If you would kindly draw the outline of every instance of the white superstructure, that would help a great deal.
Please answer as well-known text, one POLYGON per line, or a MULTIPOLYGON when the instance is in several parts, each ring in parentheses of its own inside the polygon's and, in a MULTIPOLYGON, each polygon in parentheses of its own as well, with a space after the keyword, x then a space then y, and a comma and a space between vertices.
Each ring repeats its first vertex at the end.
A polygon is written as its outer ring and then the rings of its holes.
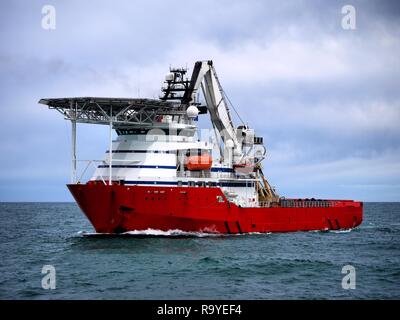
POLYGON ((137 185, 189 186, 221 188, 228 199, 240 206, 247 207, 259 206, 260 201, 269 200, 277 196, 263 177, 260 164, 266 154, 262 139, 255 136, 254 130, 243 124, 236 128, 233 124, 226 96, 221 86, 211 61, 200 61, 195 64, 191 79, 185 78, 186 69, 171 69, 166 78, 166 86, 162 88, 164 95, 158 100, 143 99, 89 98, 42 99, 40 102, 63 113, 66 118, 72 122, 72 146, 73 180, 77 181, 76 174, 76 122, 108 124, 110 128, 110 143, 104 159, 96 168, 91 180, 110 184, 137 185), (201 137, 197 124, 198 117, 207 112, 210 116, 212 127, 209 137, 201 137), (203 94, 205 105, 200 105, 199 93, 203 94), (118 136, 113 142, 111 132, 114 128, 118 136))

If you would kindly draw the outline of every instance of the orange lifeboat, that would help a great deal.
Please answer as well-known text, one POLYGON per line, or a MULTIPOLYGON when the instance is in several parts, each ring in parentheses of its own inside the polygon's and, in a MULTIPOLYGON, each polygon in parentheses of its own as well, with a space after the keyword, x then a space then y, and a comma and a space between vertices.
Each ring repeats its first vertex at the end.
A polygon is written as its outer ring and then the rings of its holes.
POLYGON ((211 168, 212 164, 212 157, 208 154, 204 154, 202 155, 190 156, 186 157, 185 162, 185 166, 188 170, 193 171, 208 170, 211 168))

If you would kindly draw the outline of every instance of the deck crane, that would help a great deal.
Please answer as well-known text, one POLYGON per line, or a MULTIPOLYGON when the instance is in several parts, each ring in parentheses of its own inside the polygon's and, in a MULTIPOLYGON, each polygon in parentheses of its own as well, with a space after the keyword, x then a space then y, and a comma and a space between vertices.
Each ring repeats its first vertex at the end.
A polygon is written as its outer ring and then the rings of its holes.
POLYGON ((198 107, 200 104, 197 98, 199 91, 202 91, 211 120, 213 126, 218 140, 222 140, 224 147, 218 144, 221 156, 224 163, 237 169, 236 172, 253 175, 257 180, 261 178, 259 184, 259 193, 261 198, 268 200, 280 198, 266 180, 261 169, 261 161, 265 158, 266 150, 263 144, 263 138, 255 136, 254 130, 243 124, 235 128, 232 119, 228 105, 228 100, 221 86, 215 69, 212 60, 196 61, 190 81, 184 78, 187 70, 182 68, 176 69, 170 69, 171 73, 167 75, 166 79, 167 87, 163 88, 164 96, 161 100, 180 100, 181 105, 188 109, 194 106, 198 107), (256 151, 255 145, 259 147, 256 151))
MULTIPOLYGON (((227 99, 218 79, 215 69, 211 60, 196 62, 192 73, 191 80, 184 80, 183 77, 186 72, 186 69, 170 69, 171 73, 166 77, 167 87, 163 89, 164 93, 162 100, 180 100, 181 104, 187 108, 201 105, 197 100, 197 95, 201 89, 204 96, 207 110, 210 114, 211 121, 213 125, 224 145, 224 150, 220 149, 221 156, 224 158, 231 153, 230 159, 224 159, 224 161, 232 165, 238 165, 243 164, 250 159, 250 150, 254 144, 262 145, 262 137, 254 137, 254 130, 243 124, 237 128, 234 126, 228 105, 227 99), (180 92, 184 92, 181 96, 176 95, 180 92)), ((264 151, 257 153, 258 157, 256 162, 260 162, 265 157, 265 147, 264 151)))
POLYGON ((213 125, 219 134, 225 146, 224 158, 231 158, 232 155, 232 159, 224 159, 228 162, 233 161, 233 164, 242 162, 244 156, 241 137, 237 133, 233 124, 227 102, 215 70, 211 61, 200 61, 195 64, 189 88, 185 94, 182 102, 188 104, 192 103, 196 104, 196 97, 199 90, 201 88, 205 99, 207 108, 213 125), (230 154, 233 150, 233 155, 230 154))

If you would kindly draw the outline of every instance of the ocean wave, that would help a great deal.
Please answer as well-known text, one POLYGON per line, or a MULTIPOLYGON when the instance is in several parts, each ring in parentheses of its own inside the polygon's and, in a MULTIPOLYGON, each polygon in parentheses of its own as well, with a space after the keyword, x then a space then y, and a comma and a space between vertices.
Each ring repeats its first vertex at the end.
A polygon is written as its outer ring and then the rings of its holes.
POLYGON ((316 230, 312 230, 306 232, 315 233, 348 233, 354 230, 356 230, 356 228, 351 228, 349 229, 344 229, 334 230, 330 229, 316 230))
POLYGON ((115 237, 121 237, 125 236, 129 237, 196 237, 200 238, 207 237, 230 237, 235 236, 258 235, 267 235, 271 234, 270 232, 266 233, 254 232, 238 234, 228 234, 213 232, 204 232, 184 231, 179 229, 175 229, 166 231, 155 229, 148 228, 144 230, 135 230, 117 234, 113 233, 104 233, 88 232, 84 230, 77 232, 78 236, 97 237, 108 237, 106 236, 115 237))
POLYGON ((222 236, 223 234, 216 233, 198 232, 190 232, 177 229, 170 230, 166 231, 155 229, 148 228, 144 230, 135 230, 129 231, 122 233, 101 233, 81 231, 78 232, 78 236, 98 237, 108 237, 106 236, 115 237, 125 237, 123 236, 130 237, 209 237, 222 236))
POLYGON ((349 233, 353 231, 355 229, 341 229, 339 230, 329 230, 329 232, 336 233, 349 233))
POLYGON ((130 231, 123 233, 123 235, 144 236, 170 237, 180 237, 178 236, 187 237, 205 237, 220 236, 222 235, 218 233, 198 232, 190 232, 177 229, 170 230, 166 231, 155 229, 147 228, 149 229, 143 230, 136 230, 130 231))

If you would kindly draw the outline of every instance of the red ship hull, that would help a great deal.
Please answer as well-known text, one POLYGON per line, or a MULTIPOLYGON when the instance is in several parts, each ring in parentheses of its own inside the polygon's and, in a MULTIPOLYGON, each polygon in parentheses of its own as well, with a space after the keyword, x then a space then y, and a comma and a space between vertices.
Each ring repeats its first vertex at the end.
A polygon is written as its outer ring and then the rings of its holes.
POLYGON ((70 191, 80 207, 98 233, 118 233, 136 230, 157 229, 165 231, 172 230, 195 231, 231 234, 255 232, 284 232, 318 230, 333 230, 354 228, 362 222, 363 203, 349 200, 324 200, 324 207, 318 207, 316 201, 314 206, 312 201, 305 206, 304 200, 296 200, 291 204, 296 207, 286 207, 279 205, 272 207, 242 208, 228 201, 220 188, 193 187, 176 187, 109 185, 90 183, 84 185, 76 184, 67 185, 70 191))

